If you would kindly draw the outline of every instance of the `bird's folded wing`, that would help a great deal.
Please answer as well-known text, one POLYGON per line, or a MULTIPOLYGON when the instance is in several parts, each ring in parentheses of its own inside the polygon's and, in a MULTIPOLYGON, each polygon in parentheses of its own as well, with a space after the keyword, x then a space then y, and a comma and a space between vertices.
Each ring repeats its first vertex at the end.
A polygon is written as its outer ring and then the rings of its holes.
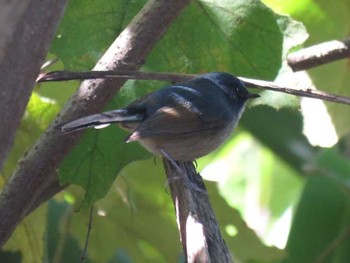
POLYGON ((129 141, 127 142, 136 141, 140 139, 158 136, 169 137, 193 134, 196 133, 209 133, 218 129, 222 129, 225 125, 225 123, 222 119, 218 118, 212 118, 208 120, 203 121, 198 114, 191 111, 187 108, 179 106, 175 107, 163 107, 159 109, 140 124, 134 132, 125 140, 129 141))

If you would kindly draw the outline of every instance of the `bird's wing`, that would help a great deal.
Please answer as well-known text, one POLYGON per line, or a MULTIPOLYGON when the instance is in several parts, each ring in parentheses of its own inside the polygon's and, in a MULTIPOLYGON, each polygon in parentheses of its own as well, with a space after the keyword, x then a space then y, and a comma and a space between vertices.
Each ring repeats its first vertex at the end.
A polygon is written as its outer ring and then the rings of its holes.
POLYGON ((126 139, 128 142, 140 140, 140 139, 158 136, 169 136, 169 137, 185 135, 196 133, 204 133, 214 131, 221 128, 225 127, 225 121, 219 118, 212 118, 208 120, 203 121, 200 116, 187 108, 180 105, 172 106, 170 107, 163 107, 159 109, 153 114, 143 121, 131 135, 126 139))

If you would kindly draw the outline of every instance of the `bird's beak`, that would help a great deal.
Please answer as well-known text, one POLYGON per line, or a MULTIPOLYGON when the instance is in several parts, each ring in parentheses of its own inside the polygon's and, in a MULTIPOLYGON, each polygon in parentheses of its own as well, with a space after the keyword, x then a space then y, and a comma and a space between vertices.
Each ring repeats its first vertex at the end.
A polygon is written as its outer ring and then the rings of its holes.
POLYGON ((249 93, 248 95, 248 99, 254 99, 260 97, 260 95, 255 93, 249 93))

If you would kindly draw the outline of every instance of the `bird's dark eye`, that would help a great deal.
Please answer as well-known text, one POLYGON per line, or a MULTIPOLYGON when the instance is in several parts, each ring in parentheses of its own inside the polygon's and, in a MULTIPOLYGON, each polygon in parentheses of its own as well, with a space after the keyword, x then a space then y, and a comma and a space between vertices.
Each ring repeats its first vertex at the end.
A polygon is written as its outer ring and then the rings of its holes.
POLYGON ((236 91, 237 97, 243 100, 243 99, 247 99, 247 92, 246 90, 239 87, 234 88, 236 89, 236 91))

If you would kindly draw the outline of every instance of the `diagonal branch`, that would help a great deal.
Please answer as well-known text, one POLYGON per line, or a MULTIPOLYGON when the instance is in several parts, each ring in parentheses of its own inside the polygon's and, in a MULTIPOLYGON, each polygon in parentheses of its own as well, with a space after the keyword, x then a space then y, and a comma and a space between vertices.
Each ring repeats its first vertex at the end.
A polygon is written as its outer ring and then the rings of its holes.
MULTIPOLYGON (((4 244, 20 221, 33 207, 39 205, 36 201, 42 194, 43 189, 58 176, 54 173, 64 158, 81 136, 77 135, 67 136, 60 131, 60 127, 63 122, 99 111, 121 87, 125 81, 121 79, 97 79, 83 82, 77 91, 66 104, 61 112, 35 144, 22 158, 16 170, 5 185, 0 197, 0 247, 4 244)), ((152 49, 184 7, 188 4, 189 0, 168 1, 164 0, 150 0, 119 36, 96 65, 94 70, 138 70, 152 49)))

